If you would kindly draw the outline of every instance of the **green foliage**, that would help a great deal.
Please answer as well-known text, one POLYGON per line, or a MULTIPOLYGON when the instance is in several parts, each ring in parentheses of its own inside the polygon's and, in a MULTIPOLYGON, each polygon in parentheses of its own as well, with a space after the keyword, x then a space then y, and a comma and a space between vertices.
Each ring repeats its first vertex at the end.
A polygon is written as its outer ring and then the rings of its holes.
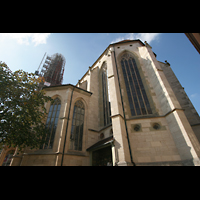
POLYGON ((13 72, 10 70, 6 64, 0 61, 0 145, 4 145, 9 146, 16 147, 20 150, 25 147, 28 146, 32 148, 37 148, 44 142, 42 139, 46 133, 45 128, 44 120, 47 114, 44 105, 45 102, 52 101, 51 97, 45 96, 44 91, 39 90, 39 83, 44 80, 40 78, 36 78, 34 73, 28 73, 24 71, 20 70, 13 72))

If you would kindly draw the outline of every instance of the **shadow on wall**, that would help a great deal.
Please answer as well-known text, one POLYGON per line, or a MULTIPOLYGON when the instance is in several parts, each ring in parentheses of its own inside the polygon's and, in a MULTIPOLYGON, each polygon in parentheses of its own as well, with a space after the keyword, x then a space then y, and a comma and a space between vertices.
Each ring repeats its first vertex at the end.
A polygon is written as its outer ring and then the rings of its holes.
MULTIPOLYGON (((182 126, 182 128, 186 129, 187 127, 186 128, 187 125, 182 123, 182 120, 181 122, 176 120, 180 119, 181 115, 185 115, 183 110, 176 110, 166 116, 166 120, 167 120, 170 131, 174 141, 177 149, 181 158, 182 164, 185 165, 194 165, 194 161, 195 162, 197 158, 197 162, 198 162, 198 158, 194 157, 194 153, 192 156, 191 149, 194 148, 190 146, 189 147, 185 137, 188 137, 189 140, 189 136, 184 136, 180 127, 180 122, 182 126), (176 112, 178 115, 174 116, 176 112)), ((170 87, 168 89, 167 86, 171 86, 170 85, 164 75, 162 69, 158 62, 158 72, 161 76, 160 77, 164 83, 164 87, 168 90, 168 95, 167 93, 163 91, 163 87, 154 72, 154 70, 152 66, 152 61, 147 58, 142 60, 143 64, 148 67, 146 67, 148 76, 150 75, 149 79, 151 82, 152 87, 153 87, 159 102, 166 102, 161 104, 161 108, 165 116, 167 113, 172 111, 170 106, 169 103, 168 98, 170 97, 172 101, 177 98, 176 97, 173 91, 170 87)), ((173 102, 175 107, 176 106, 177 102, 173 102)), ((182 108, 179 105, 178 109, 182 108)), ((188 125, 189 127, 189 122, 188 125)))
POLYGON ((119 161, 119 156, 118 151, 121 147, 121 145, 118 141, 117 143, 117 140, 114 140, 115 150, 115 164, 116 166, 119 161))

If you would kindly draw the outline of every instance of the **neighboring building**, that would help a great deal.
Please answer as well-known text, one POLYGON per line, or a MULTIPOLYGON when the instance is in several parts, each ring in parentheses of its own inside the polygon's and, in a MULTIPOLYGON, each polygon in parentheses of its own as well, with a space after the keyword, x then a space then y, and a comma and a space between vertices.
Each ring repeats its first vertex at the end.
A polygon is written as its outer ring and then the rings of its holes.
POLYGON ((4 148, 0 150, 0 166, 10 166, 14 152, 15 152, 16 148, 10 147, 11 148, 5 147, 4 148))
POLYGON ((199 53, 200 55, 200 33, 185 33, 185 34, 196 49, 199 53))
POLYGON ((112 165, 125 166, 134 165, 138 166, 143 165, 200 165, 199 156, 200 158, 200 118, 180 83, 174 74, 168 62, 165 63, 157 61, 156 56, 151 47, 147 42, 143 43, 139 40, 126 40, 109 45, 78 82, 76 86, 70 84, 46 87, 43 88, 48 96, 56 100, 54 104, 46 103, 48 114, 46 125, 49 130, 49 134, 44 145, 37 150, 25 149, 24 153, 14 154, 11 166, 15 166, 19 165, 24 166, 29 165, 34 166, 38 165, 65 166, 86 166, 95 165, 100 166, 104 165, 108 166, 112 165))

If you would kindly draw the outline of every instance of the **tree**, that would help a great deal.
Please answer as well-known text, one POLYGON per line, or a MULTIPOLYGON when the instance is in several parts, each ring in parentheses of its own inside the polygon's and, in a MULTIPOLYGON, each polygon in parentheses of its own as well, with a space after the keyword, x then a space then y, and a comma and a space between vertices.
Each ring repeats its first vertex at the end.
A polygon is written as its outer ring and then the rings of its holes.
POLYGON ((27 72, 20 70, 13 72, 10 70, 6 64, 0 61, 0 146, 3 145, 10 147, 18 147, 19 152, 20 151, 27 146, 31 148, 37 148, 44 143, 44 139, 47 132, 45 129, 45 124, 43 123, 47 114, 44 106, 45 102, 53 101, 51 97, 45 96, 44 91, 39 89, 39 82, 44 81, 41 77, 37 78, 35 74, 27 72))

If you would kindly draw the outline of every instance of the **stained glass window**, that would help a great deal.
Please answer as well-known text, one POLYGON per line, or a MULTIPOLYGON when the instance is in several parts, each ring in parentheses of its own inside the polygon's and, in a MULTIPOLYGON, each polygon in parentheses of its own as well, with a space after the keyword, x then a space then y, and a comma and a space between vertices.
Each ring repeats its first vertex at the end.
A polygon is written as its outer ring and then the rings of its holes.
POLYGON ((52 149, 55 135, 56 130, 58 121, 59 114, 60 112, 61 102, 57 97, 54 101, 54 102, 50 107, 46 123, 46 124, 45 128, 46 126, 47 134, 45 140, 46 140, 44 144, 39 148, 43 149, 52 149))
POLYGON ((78 100, 75 104, 73 114, 72 126, 71 130, 70 139, 70 148, 71 150, 75 150, 82 151, 82 144, 83 134, 84 120, 84 116, 85 110, 84 105, 81 100, 78 100))
POLYGON ((134 116, 143 115, 152 114, 152 112, 145 90, 139 71, 136 63, 134 58, 133 58, 131 54, 127 53, 125 53, 122 57, 121 61, 121 65, 125 83, 128 99, 130 107, 131 115, 134 116))
POLYGON ((111 117, 110 119, 111 111, 110 104, 108 96, 108 87, 107 72, 107 68, 105 64, 104 65, 102 68, 102 92, 103 108, 103 112, 104 126, 105 126, 111 123, 111 117))

